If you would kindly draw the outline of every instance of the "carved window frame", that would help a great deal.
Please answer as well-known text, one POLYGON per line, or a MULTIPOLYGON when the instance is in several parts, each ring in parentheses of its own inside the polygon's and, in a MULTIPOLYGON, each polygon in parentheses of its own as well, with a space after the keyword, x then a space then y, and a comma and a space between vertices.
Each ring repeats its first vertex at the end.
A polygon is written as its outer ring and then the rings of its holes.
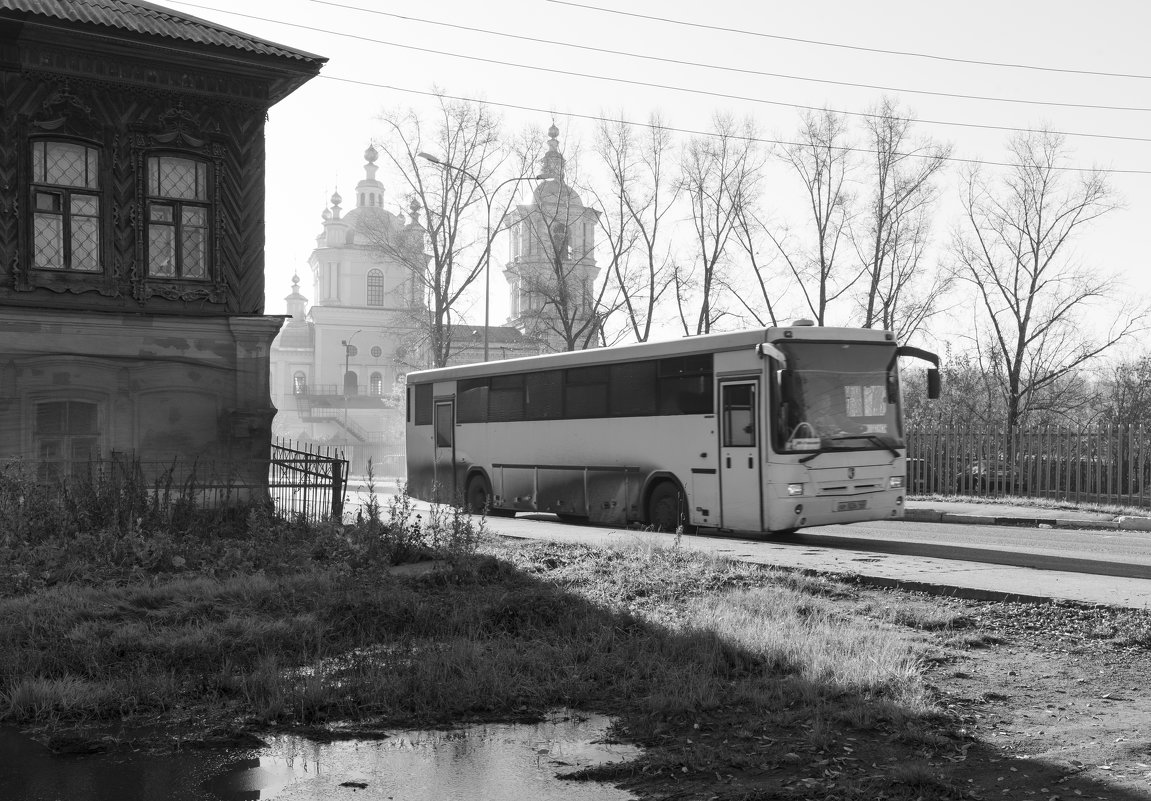
POLYGON ((224 305, 228 300, 226 280, 224 276, 221 250, 225 229, 222 196, 224 165, 223 146, 198 139, 181 131, 165 135, 138 134, 134 139, 132 157, 136 182, 136 212, 134 216, 136 251, 131 278, 133 296, 142 303, 155 296, 182 301, 203 301, 224 305), (206 273, 203 277, 163 276, 149 274, 149 245, 150 203, 161 200, 149 187, 149 166, 153 158, 184 159, 205 165, 205 199, 195 203, 206 209, 207 231, 206 256, 206 273))

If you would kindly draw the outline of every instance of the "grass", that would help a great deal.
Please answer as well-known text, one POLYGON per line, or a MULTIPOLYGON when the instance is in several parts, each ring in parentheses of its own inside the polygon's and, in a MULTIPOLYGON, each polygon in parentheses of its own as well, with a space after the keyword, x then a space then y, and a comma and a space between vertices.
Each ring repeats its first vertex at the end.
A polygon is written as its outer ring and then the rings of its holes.
POLYGON ((169 576, 161 580, 93 586, 83 583, 45 588, 0 600, 0 722, 53 727, 182 715, 208 720, 236 716, 253 724, 309 725, 348 720, 377 725, 436 723, 477 716, 504 717, 561 706, 621 712, 629 735, 642 741, 657 737, 661 727, 738 707, 759 727, 817 721, 808 734, 814 743, 827 738, 829 722, 853 721, 870 726, 914 719, 927 713, 918 656, 904 633, 860 615, 838 612, 825 584, 684 551, 649 547, 595 549, 551 544, 508 545, 487 541, 446 569, 413 578, 392 576, 378 565, 319 564, 303 569, 223 578, 214 574, 169 576))
POLYGON ((962 502, 960 503, 1007 505, 1040 509, 1085 511, 1096 512, 1118 516, 1147 516, 1151 514, 1147 507, 1105 504, 1088 502, 1074 502, 1055 499, 1008 495, 980 496, 965 496, 936 494, 929 494, 910 496, 908 500, 928 502, 962 502))

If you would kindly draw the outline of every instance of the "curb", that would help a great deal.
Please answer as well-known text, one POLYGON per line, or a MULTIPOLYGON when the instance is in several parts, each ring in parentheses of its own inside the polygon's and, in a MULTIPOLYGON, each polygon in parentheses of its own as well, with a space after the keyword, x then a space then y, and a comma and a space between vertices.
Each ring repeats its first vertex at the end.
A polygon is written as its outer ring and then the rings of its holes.
POLYGON ((1099 520, 1050 517, 998 516, 943 512, 931 509, 905 509, 902 519, 907 521, 918 522, 1008 526, 1040 528, 1081 529, 1085 528, 1109 530, 1144 531, 1151 532, 1151 517, 1123 516, 1110 520, 1099 520))

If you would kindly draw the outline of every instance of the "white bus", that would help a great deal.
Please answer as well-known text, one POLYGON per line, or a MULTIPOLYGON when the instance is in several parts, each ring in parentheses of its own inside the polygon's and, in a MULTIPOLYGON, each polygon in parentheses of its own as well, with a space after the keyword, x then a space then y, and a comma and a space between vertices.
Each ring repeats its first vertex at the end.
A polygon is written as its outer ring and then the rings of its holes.
POLYGON ((564 519, 610 525, 645 524, 670 531, 679 526, 745 533, 788 532, 805 526, 901 517, 905 491, 905 453, 898 357, 911 356, 933 363, 928 372, 928 397, 939 396, 938 356, 919 349, 898 346, 891 331, 814 326, 806 320, 787 326, 419 371, 408 375, 406 437, 409 493, 432 502, 463 501, 472 511, 553 513, 564 519))

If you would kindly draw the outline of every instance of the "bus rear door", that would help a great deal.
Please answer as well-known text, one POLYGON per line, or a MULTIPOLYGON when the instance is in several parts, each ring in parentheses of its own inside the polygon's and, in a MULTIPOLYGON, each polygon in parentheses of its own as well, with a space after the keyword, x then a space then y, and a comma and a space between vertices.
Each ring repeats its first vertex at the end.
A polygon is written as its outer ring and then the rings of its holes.
POLYGON ((435 400, 434 407, 434 476, 437 500, 441 502, 453 502, 457 500, 454 438, 455 430, 454 399, 435 400))
POLYGON ((721 380, 720 385, 720 462, 721 528, 736 530, 761 531, 763 527, 760 458, 760 440, 758 428, 758 380, 721 380))

